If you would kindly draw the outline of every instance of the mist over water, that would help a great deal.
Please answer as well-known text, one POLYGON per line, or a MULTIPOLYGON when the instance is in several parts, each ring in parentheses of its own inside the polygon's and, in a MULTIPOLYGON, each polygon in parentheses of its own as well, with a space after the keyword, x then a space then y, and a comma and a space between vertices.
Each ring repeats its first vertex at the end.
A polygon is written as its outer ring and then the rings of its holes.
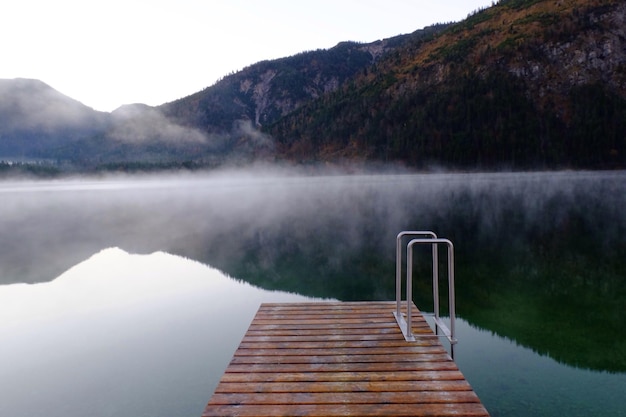
MULTIPOLYGON (((579 369, 613 373, 621 385, 626 367, 626 321, 624 305, 626 294, 626 172, 563 172, 476 174, 343 173, 260 168, 212 173, 57 180, 0 182, 0 222, 0 285, 1 291, 36 290, 20 283, 41 283, 33 288, 57 287, 67 280, 55 278, 88 258, 100 267, 103 286, 114 273, 110 271, 132 254, 153 254, 145 258, 156 264, 160 256, 180 255, 195 265, 208 265, 261 288, 293 292, 307 296, 348 300, 394 299, 395 237, 400 230, 430 230, 455 242, 458 314, 472 324, 529 349, 528 357, 539 354, 567 369, 579 369)), ((510 416, 526 400, 519 380, 509 392, 476 364, 486 365, 478 347, 462 368, 492 413, 505 409, 510 416)), ((125 334, 139 344, 149 340, 158 344, 160 339, 195 344, 189 337, 196 330, 174 336, 159 332, 160 322, 175 310, 152 307, 163 312, 158 323, 138 322, 138 326, 155 330, 150 336, 125 334)), ((427 311, 431 304, 427 264, 419 251, 414 300, 427 311)), ((129 312, 110 300, 124 300, 123 292, 109 300, 93 325, 83 323, 80 331, 96 334, 119 311, 129 312)), ((79 366, 97 367, 97 360, 86 366, 100 346, 112 347, 111 334, 104 332, 96 337, 97 343, 78 356, 85 359, 79 366)), ((189 273, 182 269, 172 273, 179 282, 170 281, 158 302, 174 305, 173 292, 189 273)), ((203 318, 218 313, 196 310, 193 323, 201 329, 203 318)), ((198 284, 196 301, 200 304, 211 292, 198 284)), ((43 299, 37 311, 52 320, 43 299)), ((587 401, 608 402, 606 395, 598 394, 587 401)), ((523 369, 511 368, 515 378, 525 378, 523 369)), ((88 307, 97 305, 97 300, 81 295, 88 307)), ((146 280, 144 288, 159 289, 159 285, 146 280)), ((26 335, 27 325, 12 328, 26 335)), ((32 341, 44 336, 31 333, 32 341)), ((217 340, 205 335, 207 344, 217 340)), ((118 396, 114 403, 127 401, 118 396)), ((614 404, 603 409, 617 410, 614 404)), ((244 318, 241 332, 248 326, 244 318)), ((539 374, 529 378, 539 382, 539 374)), ((479 345, 488 339, 481 335, 479 345)))
POLYGON ((0 283, 50 281, 68 268, 103 248, 119 247, 132 252, 145 253, 161 250, 199 260, 233 273, 254 274, 253 269, 266 268, 291 256, 307 258, 319 268, 338 269, 343 255, 356 256, 365 250, 393 258, 395 236, 399 231, 409 229, 429 229, 451 239, 465 258, 504 247, 519 248, 533 246, 548 249, 570 242, 562 237, 580 233, 579 246, 596 246, 610 252, 624 249, 626 222, 623 207, 626 198, 624 172, 608 173, 575 172, 549 173, 387 175, 328 175, 306 176, 300 172, 285 170, 256 170, 199 175, 157 176, 40 182, 0 183, 2 233, 0 237, 0 283))

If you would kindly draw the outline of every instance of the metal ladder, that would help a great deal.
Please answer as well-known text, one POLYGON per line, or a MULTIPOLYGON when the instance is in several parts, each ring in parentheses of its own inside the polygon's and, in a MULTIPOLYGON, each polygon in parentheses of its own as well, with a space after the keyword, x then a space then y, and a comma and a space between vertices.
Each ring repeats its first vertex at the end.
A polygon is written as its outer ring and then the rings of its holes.
POLYGON ((432 245, 432 272, 434 321, 435 325, 435 335, 430 337, 441 337, 439 330, 449 340, 451 348, 451 354, 453 358, 454 346, 457 342, 455 335, 455 304, 454 281, 454 248, 451 240, 439 238, 433 231, 402 231, 397 235, 396 250, 396 309, 393 313, 406 341, 416 341, 415 337, 412 333, 412 291, 413 249, 414 245, 432 245), (439 286, 438 247, 441 243, 447 246, 448 262, 448 285, 449 327, 441 318, 439 312, 439 286), (406 306, 407 310, 406 320, 401 312, 401 294, 402 284, 401 280, 402 262, 402 239, 406 236, 411 238, 406 247, 406 306))

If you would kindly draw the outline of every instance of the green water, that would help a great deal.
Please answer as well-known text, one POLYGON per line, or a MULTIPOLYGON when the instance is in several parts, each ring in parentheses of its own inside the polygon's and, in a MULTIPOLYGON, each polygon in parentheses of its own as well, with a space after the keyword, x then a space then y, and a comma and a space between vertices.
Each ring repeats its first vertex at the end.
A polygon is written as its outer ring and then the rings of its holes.
POLYGON ((626 387, 626 375, 622 373, 614 373, 577 368, 558 362, 546 355, 541 355, 529 348, 522 347, 513 340, 500 337, 489 331, 471 327, 464 321, 458 327, 458 335, 461 341, 455 349, 455 361, 492 416, 540 416, 544 417, 564 415, 573 416, 626 416, 624 405, 624 387, 626 387))

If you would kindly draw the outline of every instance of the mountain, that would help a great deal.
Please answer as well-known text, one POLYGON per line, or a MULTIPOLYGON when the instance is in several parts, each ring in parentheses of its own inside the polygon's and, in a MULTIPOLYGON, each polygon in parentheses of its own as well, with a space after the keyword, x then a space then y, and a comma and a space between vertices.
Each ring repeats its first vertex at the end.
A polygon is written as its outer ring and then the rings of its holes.
POLYGON ((159 109, 143 104, 123 105, 108 115, 108 123, 106 128, 89 137, 84 138, 79 146, 72 146, 51 150, 61 158, 68 158, 83 169, 98 169, 104 167, 120 167, 132 165, 141 166, 167 166, 194 159, 205 161, 212 152, 220 153, 219 138, 211 137, 199 129, 179 125, 166 118, 159 109))
MULTIPOLYGON (((158 106, 165 116, 178 123, 198 127, 202 126, 210 132, 222 132, 230 130, 236 121, 247 121, 254 127, 268 126, 306 104, 336 90, 347 81, 364 71, 388 52, 404 44, 410 38, 407 34, 366 44, 351 42, 343 42, 330 49, 304 52, 290 57, 257 63, 225 77, 214 85, 200 92, 173 102, 158 106)), ((435 32, 446 25, 438 25, 415 32, 412 36, 424 37, 435 32)))
MULTIPOLYGON (((290 57, 254 64, 237 73, 228 75, 211 87, 185 98, 156 107, 139 104, 126 105, 110 113, 99 113, 57 92, 38 80, 3 80, 0 94, 0 159, 51 159, 68 162, 82 169, 141 167, 168 167, 183 164, 197 166, 213 166, 228 162, 244 162, 259 158, 274 158, 274 143, 270 137, 259 130, 262 125, 273 123, 306 103, 334 90, 370 65, 380 56, 403 42, 404 35, 368 44, 344 42, 331 49, 305 52, 290 57)), ((429 28, 419 32, 428 33, 436 29, 429 28)))
POLYGON ((278 153, 296 161, 355 159, 398 161, 417 167, 426 167, 432 164, 467 169, 520 168, 601 168, 626 167, 626 7, 624 1, 567 0, 508 0, 478 12, 441 32, 428 41, 410 42, 398 48, 336 91, 308 104, 278 121, 266 130, 275 138, 278 153))
POLYGON ((82 139, 106 128, 108 121, 108 114, 95 111, 89 107, 60 93, 41 81, 29 79, 16 79, 12 80, 0 79, 0 156, 14 158, 49 158, 49 149, 70 144, 79 146, 82 139))
POLYGON ((281 59, 259 62, 221 79, 211 87, 181 99, 155 107, 137 104, 123 107, 111 113, 98 113, 34 80, 4 80, 0 82, 0 160, 7 157, 46 158, 67 162, 84 169, 179 166, 213 166, 231 162, 244 163, 257 159, 287 160, 299 163, 358 161, 396 162, 416 168, 443 167, 457 169, 597 169, 626 168, 626 3, 616 0, 502 0, 491 7, 476 11, 460 23, 435 25, 415 32, 366 44, 343 42, 327 50, 309 51, 281 59))

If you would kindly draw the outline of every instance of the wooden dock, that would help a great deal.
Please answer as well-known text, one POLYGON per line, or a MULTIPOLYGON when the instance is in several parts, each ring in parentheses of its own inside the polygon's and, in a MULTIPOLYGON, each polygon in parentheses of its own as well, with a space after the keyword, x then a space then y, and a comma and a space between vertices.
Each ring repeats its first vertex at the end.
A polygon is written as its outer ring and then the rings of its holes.
POLYGON ((406 342, 392 314, 396 307, 395 302, 321 302, 323 303, 262 304, 202 415, 203 416, 488 416, 488 413, 439 340, 435 338, 428 324, 415 307, 413 311, 413 330, 417 342, 406 342))

